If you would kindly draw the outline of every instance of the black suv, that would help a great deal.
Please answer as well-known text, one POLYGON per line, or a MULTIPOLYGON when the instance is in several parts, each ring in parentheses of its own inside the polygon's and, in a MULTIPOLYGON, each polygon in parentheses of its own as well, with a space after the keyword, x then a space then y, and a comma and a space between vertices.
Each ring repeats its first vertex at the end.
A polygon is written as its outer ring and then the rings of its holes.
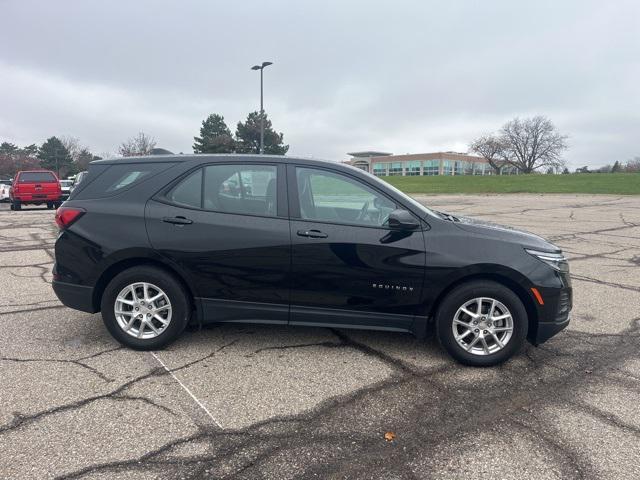
POLYGON ((528 340, 537 345, 567 326, 572 299, 567 260, 558 248, 535 235, 428 209, 374 176, 343 164, 275 156, 229 155, 167 155, 91 162, 88 175, 55 215, 61 231, 55 246, 54 291, 66 306, 92 313, 101 311, 106 327, 118 341, 135 349, 158 349, 175 339, 190 321, 306 325, 411 332, 422 338, 433 326, 441 343, 456 360, 472 365, 493 365, 509 358, 528 340))

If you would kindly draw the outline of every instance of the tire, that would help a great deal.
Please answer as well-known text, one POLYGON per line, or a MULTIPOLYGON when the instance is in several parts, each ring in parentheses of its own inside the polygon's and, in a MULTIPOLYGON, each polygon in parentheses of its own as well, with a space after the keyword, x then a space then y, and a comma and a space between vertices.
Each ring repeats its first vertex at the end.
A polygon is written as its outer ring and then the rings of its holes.
POLYGON ((51 209, 55 206, 54 205, 52 202, 47 202, 47 209, 51 209))
POLYGON ((528 317, 524 306, 518 296, 510 289, 501 284, 491 281, 473 281, 458 286, 447 295, 438 309, 436 316, 436 328, 439 342, 448 353, 460 363, 471 366, 484 367, 497 365, 507 360, 522 348, 526 338, 528 329, 528 317), (495 319, 492 323, 487 315, 493 306, 495 319), (462 312, 462 306, 468 313, 462 312))
POLYGON ((20 211, 22 207, 21 203, 18 201, 14 201, 12 204, 12 210, 16 211, 20 211))
POLYGON ((53 204, 56 209, 60 207, 61 206, 63 202, 56 202, 53 204))
MULTIPOLYGON (((191 304, 189 296, 183 287, 171 274, 160 268, 149 266, 138 266, 125 270, 114 277, 105 288, 101 300, 101 307, 103 322, 113 337, 119 342, 124 345, 137 350, 151 350, 160 349, 177 339, 188 323, 191 311, 191 304), (125 288, 135 284, 136 298, 143 298, 144 283, 148 284, 149 297, 157 296, 158 292, 164 293, 170 308, 160 307, 166 309, 158 315, 171 315, 165 328, 157 319, 152 310, 148 314, 150 302, 146 302, 144 307, 141 303, 134 302, 138 307, 142 317, 149 316, 159 334, 151 330, 148 323, 143 327, 141 321, 136 318, 127 331, 123 323, 131 322, 132 314, 116 315, 116 302, 125 288), (142 327, 142 339, 136 332, 140 333, 142 327), (148 334, 150 338, 143 338, 148 334)), ((134 311, 134 305, 125 304, 120 301, 118 305, 120 310, 134 311)), ((121 296, 120 298, 128 302, 133 301, 130 287, 126 297, 121 296)), ((158 306, 158 302, 154 302, 154 309, 158 306)))

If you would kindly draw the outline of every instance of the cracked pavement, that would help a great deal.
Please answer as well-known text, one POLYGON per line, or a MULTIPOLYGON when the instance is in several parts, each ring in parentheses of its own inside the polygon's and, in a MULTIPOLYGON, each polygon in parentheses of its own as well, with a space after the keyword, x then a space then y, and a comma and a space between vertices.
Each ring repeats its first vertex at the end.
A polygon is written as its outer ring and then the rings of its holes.
POLYGON ((53 246, 56 233, 52 211, 33 208, 11 213, 3 204, 0 217, 0 478, 188 478, 369 478, 410 479, 478 477, 507 479, 640 478, 640 196, 519 195, 419 196, 419 200, 440 210, 506 224, 538 233, 562 247, 571 260, 575 296, 572 321, 567 329, 537 349, 529 345, 509 362, 497 368, 477 369, 460 366, 447 357, 432 338, 420 343, 409 335, 380 332, 262 326, 213 326, 200 331, 191 328, 175 343, 161 352, 138 352, 119 347, 103 327, 100 317, 61 307, 50 287, 53 246), (397 434, 392 443, 384 440, 385 431, 397 434))

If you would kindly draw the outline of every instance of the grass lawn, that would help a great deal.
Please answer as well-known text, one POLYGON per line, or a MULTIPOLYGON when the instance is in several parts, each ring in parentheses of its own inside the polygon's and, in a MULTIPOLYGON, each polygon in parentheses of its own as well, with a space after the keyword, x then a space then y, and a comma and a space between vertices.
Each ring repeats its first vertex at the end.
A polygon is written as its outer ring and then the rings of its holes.
POLYGON ((573 193, 596 194, 640 194, 640 173, 627 173, 597 174, 536 175, 492 176, 399 176, 380 177, 406 193, 421 194, 467 193, 471 194, 480 193, 573 193))

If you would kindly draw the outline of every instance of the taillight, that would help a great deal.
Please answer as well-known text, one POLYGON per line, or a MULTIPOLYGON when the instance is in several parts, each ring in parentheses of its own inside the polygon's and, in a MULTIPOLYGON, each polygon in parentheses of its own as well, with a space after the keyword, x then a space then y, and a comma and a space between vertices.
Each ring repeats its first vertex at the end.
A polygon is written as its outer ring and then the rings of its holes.
POLYGON ((81 217, 86 212, 84 209, 76 207, 60 207, 56 210, 55 219, 56 223, 60 229, 65 229, 67 228, 81 217))

